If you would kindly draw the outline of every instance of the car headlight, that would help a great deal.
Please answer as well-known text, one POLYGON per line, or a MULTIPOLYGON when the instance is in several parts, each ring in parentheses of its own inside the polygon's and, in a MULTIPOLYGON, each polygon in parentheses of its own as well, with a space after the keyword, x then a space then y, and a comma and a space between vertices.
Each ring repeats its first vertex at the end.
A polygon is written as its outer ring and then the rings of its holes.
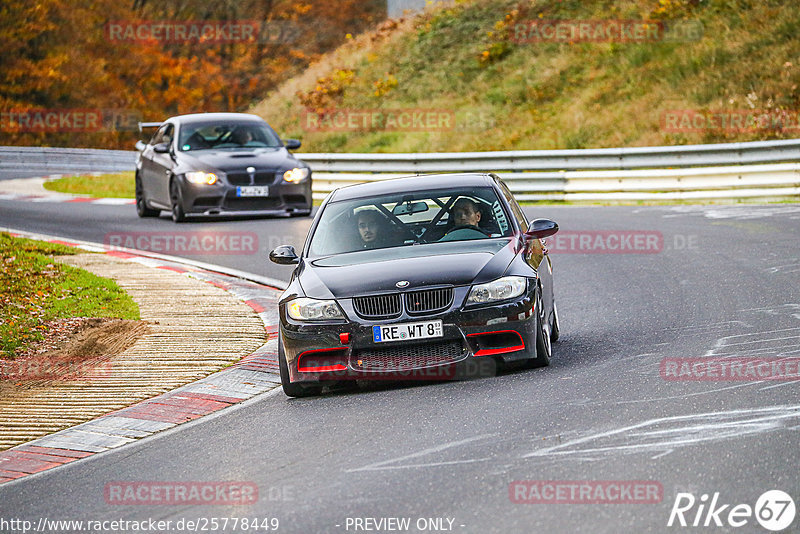
POLYGON ((504 300, 514 298, 523 294, 526 289, 526 278, 518 276, 507 276, 490 282, 473 286, 467 299, 467 304, 474 304, 485 303, 504 300))
POLYGON ((309 174, 309 168, 295 168, 285 171, 283 177, 285 181, 292 183, 297 183, 301 182, 307 178, 309 174))
POLYGON ((308 298, 297 298, 288 303, 287 308, 288 315, 293 319, 303 321, 338 320, 345 318, 339 307, 334 300, 320 300, 308 298))
POLYGON ((217 182, 217 178, 216 174, 199 171, 191 171, 185 173, 185 177, 190 183, 197 184, 201 184, 212 185, 217 182))

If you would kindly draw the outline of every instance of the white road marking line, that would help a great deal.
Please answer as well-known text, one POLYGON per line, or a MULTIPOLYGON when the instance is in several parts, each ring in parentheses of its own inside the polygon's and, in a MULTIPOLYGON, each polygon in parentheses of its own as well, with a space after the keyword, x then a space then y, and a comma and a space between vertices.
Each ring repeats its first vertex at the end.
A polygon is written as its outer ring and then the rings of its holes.
POLYGON ((800 418, 800 405, 778 406, 658 418, 612 430, 589 435, 563 444, 545 448, 526 454, 522 458, 588 455, 604 455, 608 453, 633 453, 656 449, 669 449, 681 446, 760 433, 785 428, 781 423, 785 420, 800 418), (597 446, 582 449, 577 447, 606 438, 621 438, 624 442, 617 445, 597 446), (651 426, 675 423, 687 425, 663 430, 659 429, 643 430, 651 426))
MULTIPOLYGON (((485 434, 457 441, 447 443, 439 445, 396 458, 369 464, 363 467, 347 470, 344 472, 353 472, 374 470, 387 469, 391 469, 391 467, 383 467, 389 464, 398 463, 406 460, 440 452, 466 444, 490 438, 498 435, 493 433, 491 434, 485 434)), ((473 461, 484 461, 482 459, 473 461)))
POLYGON ((699 396, 717 392, 749 386, 760 382, 747 382, 749 383, 738 384, 730 386, 708 390, 700 392, 664 397, 633 400, 616 401, 614 404, 633 404, 637 403, 650 402, 681 399, 695 396, 699 396))
POLYGON ((780 383, 767 386, 765 386, 758 389, 762 391, 789 385, 797 385, 798 381, 796 380, 789 380, 780 383))
POLYGON ((650 458, 653 460, 658 459, 662 457, 666 456, 672 453, 674 449, 670 449, 668 450, 663 452, 659 454, 655 455, 650 458))

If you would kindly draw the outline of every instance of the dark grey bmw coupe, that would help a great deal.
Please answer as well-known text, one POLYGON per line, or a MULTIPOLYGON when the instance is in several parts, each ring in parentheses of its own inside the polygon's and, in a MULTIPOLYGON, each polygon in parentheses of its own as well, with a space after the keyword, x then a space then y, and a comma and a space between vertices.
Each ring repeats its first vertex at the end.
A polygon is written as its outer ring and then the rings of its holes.
POLYGON ((317 212, 300 256, 292 246, 280 246, 269 254, 274 263, 296 265, 290 283, 279 302, 280 323, 278 357, 284 393, 296 397, 319 394, 328 381, 384 379, 447 379, 458 366, 496 359, 532 367, 548 365, 559 328, 553 289, 552 264, 541 239, 558 231, 556 222, 540 218, 529 223, 507 186, 494 174, 453 174, 399 178, 343 187, 331 193, 317 212))
POLYGON ((174 222, 183 222, 189 214, 208 215, 239 215, 278 214, 308 216, 312 209, 311 170, 305 163, 295 158, 288 150, 300 147, 300 141, 288 139, 285 144, 263 119, 255 115, 235 113, 200 113, 172 117, 161 123, 142 123, 143 126, 159 127, 148 143, 139 142, 135 145, 139 152, 136 163, 135 180, 136 209, 139 217, 157 217, 163 210, 170 211, 174 222))

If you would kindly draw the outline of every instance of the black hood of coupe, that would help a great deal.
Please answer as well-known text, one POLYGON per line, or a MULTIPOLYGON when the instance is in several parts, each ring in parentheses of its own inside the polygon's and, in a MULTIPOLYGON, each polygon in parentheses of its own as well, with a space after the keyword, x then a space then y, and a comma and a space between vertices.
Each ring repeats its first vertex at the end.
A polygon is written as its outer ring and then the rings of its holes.
POLYGON ((358 295, 373 294, 397 291, 396 282, 408 280, 409 285, 402 290, 411 290, 423 287, 444 285, 461 286, 490 281, 503 276, 516 254, 508 239, 494 239, 485 241, 465 241, 401 247, 358 252, 304 261, 298 272, 298 279, 306 295, 313 298, 347 298, 358 295))
POLYGON ((248 167, 255 167, 257 171, 268 170, 282 170, 298 166, 298 160, 283 147, 276 148, 261 148, 242 150, 199 150, 187 152, 180 152, 178 158, 182 168, 209 171, 215 170, 224 172, 243 171, 248 167))

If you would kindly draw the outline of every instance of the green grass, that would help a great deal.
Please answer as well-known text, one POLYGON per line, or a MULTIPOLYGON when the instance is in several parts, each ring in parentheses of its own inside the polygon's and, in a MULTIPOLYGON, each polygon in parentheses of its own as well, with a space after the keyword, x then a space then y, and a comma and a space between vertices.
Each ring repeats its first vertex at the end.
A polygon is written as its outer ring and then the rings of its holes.
POLYGON ((29 343, 42 339, 46 321, 58 318, 83 317, 113 317, 125 319, 140 319, 138 305, 113 281, 55 261, 53 256, 77 253, 76 248, 25 239, 15 238, 6 233, 0 233, 0 323, 0 358, 12 358, 29 343))
POLYGON ((134 186, 134 171, 99 175, 98 176, 86 175, 66 176, 55 180, 45 182, 44 187, 49 190, 64 193, 86 195, 101 198, 134 198, 135 193, 134 186))
POLYGON ((660 125, 667 110, 725 111, 750 109, 800 111, 800 32, 800 3, 771 0, 756 2, 741 0, 629 0, 586 2, 574 0, 457 0, 453 6, 435 7, 386 36, 377 34, 361 36, 321 59, 308 73, 291 80, 251 109, 284 135, 301 139, 306 152, 418 152, 549 149, 668 145, 744 141, 798 137, 795 130, 668 132, 660 125), (702 38, 680 42, 602 43, 515 43, 511 37, 517 24, 540 17, 546 19, 686 20, 703 24, 702 38), (394 132, 375 130, 353 131, 313 131, 302 127, 303 106, 298 95, 317 95, 323 103, 320 109, 352 109, 401 108, 452 110, 456 115, 456 129, 448 131, 394 132), (354 72, 341 91, 329 92, 330 85, 318 81, 346 70, 354 72), (387 79, 396 80, 396 84, 375 93, 387 79))

